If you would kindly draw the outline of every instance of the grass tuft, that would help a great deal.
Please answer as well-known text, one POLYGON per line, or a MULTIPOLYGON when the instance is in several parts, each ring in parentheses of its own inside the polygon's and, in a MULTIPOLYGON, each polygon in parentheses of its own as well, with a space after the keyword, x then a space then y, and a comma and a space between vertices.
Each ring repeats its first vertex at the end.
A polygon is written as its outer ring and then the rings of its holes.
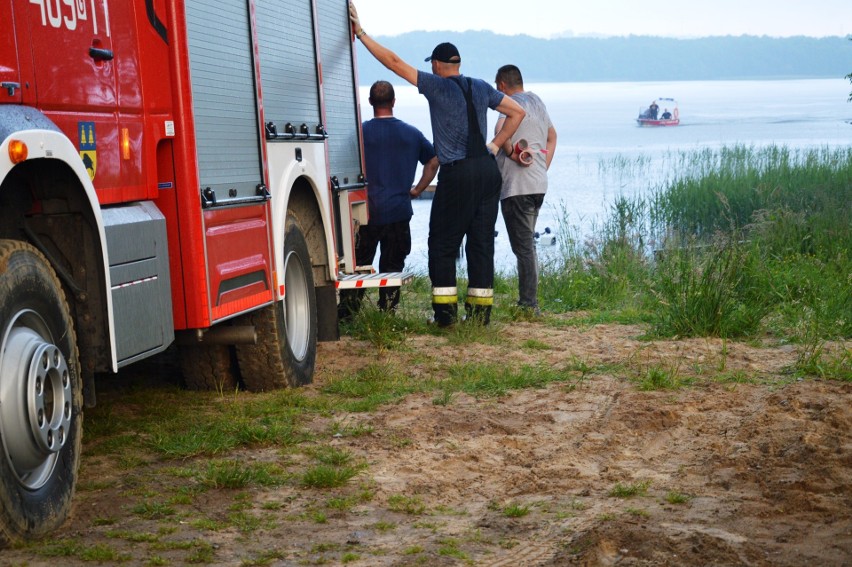
POLYGON ((609 496, 619 498, 629 498, 645 496, 650 485, 650 481, 642 481, 630 484, 624 484, 618 483, 609 491, 609 496))

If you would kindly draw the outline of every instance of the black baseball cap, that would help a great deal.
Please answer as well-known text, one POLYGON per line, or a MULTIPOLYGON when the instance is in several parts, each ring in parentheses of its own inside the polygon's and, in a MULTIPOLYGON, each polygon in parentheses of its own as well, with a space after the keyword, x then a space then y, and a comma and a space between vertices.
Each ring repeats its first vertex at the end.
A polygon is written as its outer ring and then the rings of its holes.
POLYGON ((427 62, 434 60, 447 63, 461 63, 460 53, 454 44, 448 42, 444 42, 436 46, 431 55, 424 60, 427 62))

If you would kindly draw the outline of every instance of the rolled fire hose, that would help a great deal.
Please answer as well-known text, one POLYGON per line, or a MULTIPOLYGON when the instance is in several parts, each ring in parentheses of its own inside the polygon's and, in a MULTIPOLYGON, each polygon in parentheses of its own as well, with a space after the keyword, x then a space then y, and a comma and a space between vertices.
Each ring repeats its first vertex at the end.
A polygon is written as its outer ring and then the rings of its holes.
MULTIPOLYGON (((521 139, 516 142, 514 149, 518 155, 518 159, 522 165, 528 166, 533 163, 535 150, 530 148, 526 139, 521 139)), ((547 153, 547 149, 540 149, 540 153, 547 153)))

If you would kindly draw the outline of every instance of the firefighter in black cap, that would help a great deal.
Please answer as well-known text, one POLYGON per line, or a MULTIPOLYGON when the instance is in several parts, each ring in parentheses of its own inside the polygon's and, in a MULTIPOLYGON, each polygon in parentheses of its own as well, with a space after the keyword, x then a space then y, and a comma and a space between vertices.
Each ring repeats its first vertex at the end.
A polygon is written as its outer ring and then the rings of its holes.
POLYGON ((467 261, 469 282, 465 306, 469 318, 488 325, 494 300, 493 290, 494 268, 494 229, 498 213, 502 179, 494 157, 505 142, 511 138, 523 119, 524 111, 516 102, 483 80, 464 77, 460 73, 461 58, 458 50, 452 43, 440 43, 426 60, 432 64, 432 73, 419 71, 367 35, 360 23, 355 6, 350 2, 350 17, 355 35, 378 61, 400 77, 416 87, 428 99, 435 147, 440 164, 437 187, 432 205, 429 230, 429 274, 432 285, 432 303, 435 322, 440 326, 450 326, 457 321, 458 301, 455 261, 462 240, 466 238, 465 253, 467 261), (486 143, 487 113, 488 107, 507 116, 503 128, 490 142, 486 143))

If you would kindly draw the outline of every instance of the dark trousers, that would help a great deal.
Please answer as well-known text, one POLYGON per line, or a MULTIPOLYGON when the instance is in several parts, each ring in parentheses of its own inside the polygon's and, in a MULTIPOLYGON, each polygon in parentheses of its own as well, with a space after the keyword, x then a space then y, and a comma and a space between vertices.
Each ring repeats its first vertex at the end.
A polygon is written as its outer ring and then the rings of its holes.
MULTIPOLYGON (((405 261, 411 250, 411 234, 408 220, 382 225, 363 225, 359 228, 356 249, 356 265, 361 266, 371 265, 377 251, 380 246, 379 271, 383 273, 403 271, 405 261)), ((342 290, 339 313, 342 319, 357 312, 364 294, 364 289, 356 290, 342 290)), ((393 310, 397 307, 400 297, 400 290, 398 286, 380 288, 378 307, 383 310, 393 310)))
POLYGON ((519 287, 519 306, 534 308, 538 306, 537 298, 538 276, 537 254, 535 244, 535 226, 544 198, 544 194, 511 196, 501 201, 502 212, 512 250, 517 260, 517 267, 519 287))
MULTIPOLYGON (((487 156, 469 158, 455 163, 441 166, 435 195, 432 203, 428 241, 429 275, 433 288, 454 288, 456 284, 456 260, 462 241, 466 237, 465 251, 470 288, 492 290, 494 277, 494 230, 499 209, 499 197, 502 184, 502 178, 493 157, 487 156)), ((437 321, 443 323, 448 318, 454 318, 452 310, 458 306, 442 307, 436 303, 433 294, 433 305, 437 321)))

